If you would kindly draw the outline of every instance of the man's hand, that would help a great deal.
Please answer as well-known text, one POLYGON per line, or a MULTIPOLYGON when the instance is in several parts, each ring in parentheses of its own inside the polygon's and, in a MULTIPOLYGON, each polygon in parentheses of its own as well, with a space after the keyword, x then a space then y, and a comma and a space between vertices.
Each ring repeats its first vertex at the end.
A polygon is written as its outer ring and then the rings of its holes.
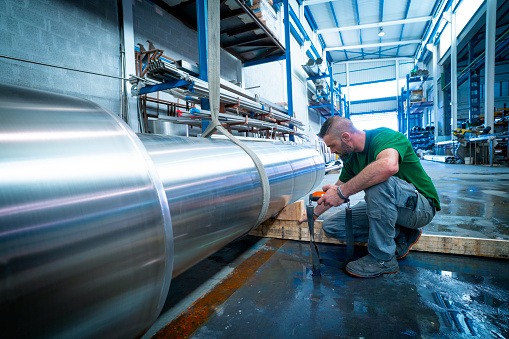
POLYGON ((338 186, 330 184, 329 185, 325 185, 322 189, 326 192, 325 193, 317 202, 318 204, 322 204, 329 207, 334 206, 338 206, 344 203, 345 201, 338 196, 337 191, 338 186))
MULTIPOLYGON (((324 203, 324 198, 327 194, 328 190, 329 194, 334 193, 332 192, 337 192, 337 186, 332 184, 328 184, 322 187, 322 191, 326 192, 326 194, 320 198, 317 202, 317 206, 314 210, 315 215, 314 218, 315 220, 322 214, 327 211, 330 207, 334 206, 338 206, 342 204, 343 202, 344 201, 340 201, 337 205, 333 205, 324 203)), ((307 215, 304 213, 298 221, 299 225, 305 222, 307 222, 307 215)), ((337 193, 336 194, 336 198, 338 198, 338 200, 341 200, 337 194, 337 193)))
POLYGON ((332 187, 330 186, 335 186, 332 184, 327 184, 326 186, 325 184, 322 188, 322 191, 326 192, 328 190, 332 187))

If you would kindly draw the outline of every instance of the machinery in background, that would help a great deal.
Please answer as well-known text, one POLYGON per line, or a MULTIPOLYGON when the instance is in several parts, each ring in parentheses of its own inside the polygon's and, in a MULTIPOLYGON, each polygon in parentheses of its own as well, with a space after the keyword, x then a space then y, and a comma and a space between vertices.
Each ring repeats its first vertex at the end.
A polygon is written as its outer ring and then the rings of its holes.
POLYGON ((315 143, 315 147, 318 152, 322 155, 325 165, 325 172, 328 173, 328 172, 341 169, 343 165, 341 160, 339 158, 335 153, 331 152, 330 148, 326 146, 326 144, 321 140, 316 140, 315 143))

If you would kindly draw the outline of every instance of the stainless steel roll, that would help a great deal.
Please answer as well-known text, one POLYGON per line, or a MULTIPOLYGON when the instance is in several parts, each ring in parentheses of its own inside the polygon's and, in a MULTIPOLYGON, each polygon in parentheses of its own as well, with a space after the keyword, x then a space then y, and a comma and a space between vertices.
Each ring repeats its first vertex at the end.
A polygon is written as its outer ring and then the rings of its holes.
MULTIPOLYGON (((151 135, 136 135, 116 116, 87 101, 50 93, 0 85, 0 328, 4 337, 58 336, 63 337, 139 337, 156 319, 165 301, 171 278, 250 230, 256 221, 262 204, 261 181, 253 163, 246 153, 230 141, 151 135)), ((266 219, 290 203, 305 195, 320 183, 324 174, 324 164, 318 153, 311 148, 280 143, 251 142, 250 146, 260 158, 269 177, 271 197, 266 219)))
MULTIPOLYGON (((138 135, 153 161, 164 186, 172 218, 175 251, 173 277, 178 275, 193 265, 245 233, 255 226, 262 203, 262 189, 259 175, 251 158, 239 147, 228 140, 214 140, 202 138, 190 138, 143 134, 138 135)), ((299 145, 276 142, 248 142, 249 146, 258 156, 262 162, 269 178, 271 200, 264 221, 287 205, 297 200, 307 194, 321 182, 325 173, 323 161, 318 152, 311 148, 299 145)))
POLYGON ((0 336, 7 338, 32 337, 132 337, 143 333, 157 317, 165 301, 171 278, 173 252, 171 222, 164 190, 151 161, 135 133, 116 117, 91 102, 65 96, 14 87, 0 86, 0 336))

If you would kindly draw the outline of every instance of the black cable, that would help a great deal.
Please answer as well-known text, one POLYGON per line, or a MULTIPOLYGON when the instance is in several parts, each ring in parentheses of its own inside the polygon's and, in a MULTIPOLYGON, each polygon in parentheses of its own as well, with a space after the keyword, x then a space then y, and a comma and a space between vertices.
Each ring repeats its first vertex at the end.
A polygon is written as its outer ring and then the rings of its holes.
POLYGON ((33 61, 20 58, 17 58, 0 54, 0 58, 24 62, 34 64, 51 67, 67 70, 79 72, 88 74, 101 76, 111 78, 122 80, 128 80, 128 79, 121 77, 103 74, 89 71, 75 69, 67 67, 54 65, 41 62, 33 61))

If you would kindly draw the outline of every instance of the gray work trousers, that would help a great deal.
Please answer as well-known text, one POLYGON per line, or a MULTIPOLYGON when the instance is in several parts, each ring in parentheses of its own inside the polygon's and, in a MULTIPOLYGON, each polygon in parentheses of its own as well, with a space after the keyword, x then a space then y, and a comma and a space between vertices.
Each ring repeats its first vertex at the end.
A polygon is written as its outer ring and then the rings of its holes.
MULTIPOLYGON (((433 219, 435 212, 428 199, 418 192, 413 185, 399 178, 393 176, 386 181, 366 189, 364 200, 352 207, 352 224, 355 242, 368 242, 368 252, 379 260, 389 261, 395 254, 396 247, 395 238, 399 232, 399 226, 415 229, 425 226, 433 219)), ((341 239, 345 239, 345 219, 346 213, 344 209, 323 221, 323 228, 327 235, 341 239)))

